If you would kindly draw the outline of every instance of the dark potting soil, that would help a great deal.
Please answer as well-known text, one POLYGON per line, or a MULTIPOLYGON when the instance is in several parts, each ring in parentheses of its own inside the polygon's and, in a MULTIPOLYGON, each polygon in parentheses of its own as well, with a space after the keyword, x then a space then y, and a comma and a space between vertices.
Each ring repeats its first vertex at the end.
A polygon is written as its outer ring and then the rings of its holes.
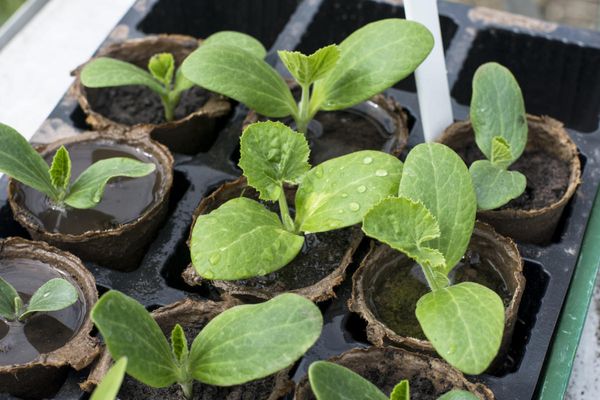
MULTIPOLYGON (((524 193, 517 198, 512 200, 500 209, 512 209, 529 210, 540 209, 551 205, 560 200, 568 188, 570 176, 569 164, 549 154, 539 150, 528 150, 526 149, 518 160, 508 168, 511 170, 518 171, 525 175, 527 179, 527 185, 524 193)), ((457 152, 469 167, 475 160, 480 160, 485 158, 474 141, 465 147, 457 150, 457 152)))
MULTIPOLYGON (((148 88, 138 85, 96 89, 86 88, 89 104, 94 111, 113 121, 130 126, 138 124, 160 124, 166 122, 164 115, 164 109, 159 95, 148 88)), ((199 109, 210 99, 211 92, 196 86, 184 92, 178 105, 175 109, 174 120, 182 119, 199 109)))
MULTIPOLYGON (((23 322, 0 320, 0 365, 22 364, 33 360, 41 354, 49 353, 65 345, 79 329, 85 318, 86 310, 83 295, 79 292, 79 300, 65 309, 53 312, 35 314, 23 322)), ((40 261, 24 259, 2 259, 0 263, 0 276, 14 286, 26 305, 35 291, 50 279, 57 278, 69 278, 61 272, 49 265, 40 261)))
MULTIPOLYGON (((19 184, 15 196, 15 200, 26 208, 37 218, 37 222, 49 232, 59 232, 65 234, 81 234, 85 232, 111 229, 135 220, 157 201, 160 193, 161 173, 158 168, 153 173, 141 178, 113 178, 107 185, 102 200, 96 207, 89 209, 76 209, 66 206, 63 210, 54 206, 46 196, 31 188, 19 184)), ((136 159, 145 162, 157 162, 153 156, 133 147, 108 141, 72 143, 66 146, 70 154, 72 162, 72 176, 71 183, 88 167, 94 162, 113 157, 124 157, 136 159)), ((54 153, 47 155, 45 160, 50 164, 54 153)))

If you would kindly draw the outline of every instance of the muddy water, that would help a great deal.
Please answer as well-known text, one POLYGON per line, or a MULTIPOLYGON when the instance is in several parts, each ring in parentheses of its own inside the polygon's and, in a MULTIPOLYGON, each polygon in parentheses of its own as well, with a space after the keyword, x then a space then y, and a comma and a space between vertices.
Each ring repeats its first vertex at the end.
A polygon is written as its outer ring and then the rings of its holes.
MULTIPOLYGON (((53 312, 36 314, 22 322, 0 320, 0 365, 22 364, 33 360, 39 355, 50 352, 63 346, 78 330, 85 319, 86 307, 83 295, 80 291, 79 299, 76 303, 65 309, 53 312)), ((1 259, 0 264, 0 276, 16 288, 21 297, 26 304, 35 291, 47 281, 54 278, 67 278, 63 273, 40 261, 24 259, 1 259)))

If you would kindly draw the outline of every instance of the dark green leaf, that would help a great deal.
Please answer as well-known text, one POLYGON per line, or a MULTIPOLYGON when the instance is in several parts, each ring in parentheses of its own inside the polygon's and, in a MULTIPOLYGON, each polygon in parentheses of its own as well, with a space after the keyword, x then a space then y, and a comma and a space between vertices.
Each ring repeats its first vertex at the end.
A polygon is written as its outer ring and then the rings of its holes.
POLYGON ((189 351, 188 342, 182 327, 178 324, 176 324, 171 333, 171 345, 173 353, 177 361, 181 364, 187 359, 189 351))
POLYGON ((85 65, 80 76, 81 81, 84 86, 93 88, 110 87, 129 85, 143 85, 160 94, 165 94, 165 89, 158 81, 154 79, 150 73, 132 64, 119 60, 106 57, 100 57, 85 65))
POLYGON ((344 367, 330 362, 322 361, 317 361, 310 365, 308 374, 312 391, 318 400, 388 400, 387 396, 380 391, 376 386, 356 373, 344 367))
POLYGON ((451 391, 446 393, 437 399, 440 400, 477 400, 480 398, 469 392, 461 390, 453 390, 451 391))
POLYGON ((118 360, 109 370, 96 388, 91 396, 90 400, 115 400, 119 391, 121 385, 124 378, 127 365, 127 358, 123 357, 118 360))
POLYGON ((323 78, 329 73, 339 60, 340 52, 336 45, 330 45, 320 49, 308 56, 296 51, 278 51, 279 56, 282 61, 288 70, 300 85, 309 85, 323 78))
POLYGON ((486 160, 478 160, 473 163, 469 169, 477 195, 478 209, 485 210, 495 209, 504 205, 511 200, 520 196, 526 190, 526 177, 518 171, 509 171, 497 166, 486 160))
POLYGON ((229 45, 237 47, 240 49, 250 53, 256 57, 262 59, 266 56, 267 53, 262 43, 251 36, 243 33, 232 31, 221 31, 209 36, 202 44, 202 46, 215 45, 229 45))
POLYGON ((71 283, 64 279, 60 278, 55 278, 48 281, 44 284, 33 294, 25 311, 18 319, 23 319, 36 312, 48 312, 61 310, 66 308, 75 303, 78 299, 78 293, 76 288, 71 283))
POLYGON ((160 53, 152 56, 149 60, 148 65, 148 69, 154 78, 160 82, 167 87, 171 85, 175 71, 175 59, 171 53, 160 53))
POLYGON ((391 400, 410 400, 410 394, 409 381, 407 380, 402 380, 400 383, 395 386, 391 394, 390 399, 391 400))
POLYGON ((20 298, 20 297, 15 288, 9 283, 0 276, 0 316, 8 320, 15 320, 19 311, 16 306, 15 302, 15 298, 20 298))
POLYGON ((58 150, 54 156, 49 172, 51 179, 52 183, 57 190, 63 193, 67 190, 70 182, 71 172, 71 161, 68 152, 64 146, 61 146, 58 150))

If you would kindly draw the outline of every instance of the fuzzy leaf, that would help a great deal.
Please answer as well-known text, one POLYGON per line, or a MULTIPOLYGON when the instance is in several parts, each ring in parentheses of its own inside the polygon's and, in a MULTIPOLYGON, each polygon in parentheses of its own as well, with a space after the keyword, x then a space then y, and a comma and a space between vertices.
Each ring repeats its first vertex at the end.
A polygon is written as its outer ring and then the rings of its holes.
POLYGON ((71 283, 64 279, 60 278, 55 278, 48 281, 35 291, 31 298, 25 312, 18 319, 23 319, 36 312, 50 312, 64 309, 75 303, 78 299, 78 293, 76 288, 71 283))
POLYGON ((395 386, 390 396, 390 400, 410 400, 410 394, 409 381, 407 380, 402 380, 400 383, 395 386))
POLYGON ((300 85, 309 85, 325 77, 337 63, 340 57, 340 51, 336 45, 330 45, 320 49, 308 56, 296 51, 278 51, 279 56, 282 61, 288 70, 300 85))
POLYGON ((497 208, 520 196, 526 190, 526 177, 518 171, 509 171, 497 166, 486 160, 478 160, 473 163, 469 169, 476 192, 477 198, 478 208, 482 210, 488 210, 497 208))
POLYGON ((310 365, 308 373, 311 388, 317 400, 388 400, 388 397, 384 394, 373 384, 358 374, 347 368, 327 361, 316 361, 310 365))
POLYGON ((266 121, 252 124, 245 129, 241 138, 240 160, 239 164, 248 180, 248 184, 258 191, 261 199, 275 201, 281 196, 283 182, 298 183, 300 179, 310 168, 308 161, 309 151, 308 143, 303 134, 296 132, 279 122, 266 121))
POLYGON ((52 183, 56 189, 62 192, 66 191, 68 187, 70 182, 71 172, 71 162, 69 154, 65 147, 61 146, 58 150, 54 156, 49 172, 52 182, 52 183))
POLYGON ((127 373, 144 384, 153 387, 167 387, 176 382, 179 370, 165 336, 156 322, 141 304, 135 300, 117 291, 111 290, 102 296, 92 310, 91 317, 101 334, 113 359, 119 359, 126 356, 128 360, 127 373))
POLYGON ((247 198, 241 197, 229 201, 207 215, 198 216, 192 232, 191 247, 192 262, 198 274, 207 279, 230 280, 244 279, 268 274, 285 266, 300 252, 305 238, 287 231, 276 214, 266 209, 260 203, 247 198))
POLYGON ((82 84, 87 87, 96 88, 121 86, 130 85, 142 85, 147 87, 157 93, 161 94, 165 94, 165 89, 158 81, 154 79, 150 73, 132 64, 119 60, 107 57, 100 57, 86 64, 81 72, 80 77, 82 84))
POLYGON ((464 282, 425 294, 417 303, 416 316, 426 336, 441 357, 464 373, 476 375, 485 371, 497 354, 500 346, 504 327, 504 308, 502 300, 495 292, 481 285, 471 282, 464 282))
POLYGON ((354 225, 361 222, 366 212, 381 200, 397 193, 399 183, 402 172, 402 162, 393 156, 379 151, 365 150, 339 157, 326 161, 309 171, 303 178, 296 195, 296 225, 301 232, 322 232, 354 225))
POLYGON ((520 87, 512 74, 508 69, 497 63, 486 63, 478 68, 473 79, 473 93, 471 101, 470 115, 476 141, 479 148, 488 159, 492 159, 492 142, 494 137, 501 136, 510 146, 512 154, 511 162, 518 159, 524 150, 527 141, 528 127, 526 118, 524 102, 520 87))
POLYGON ((108 371, 91 396, 90 400, 115 400, 120 389, 120 387, 124 378, 127 366, 127 358, 123 357, 118 360, 108 371))
POLYGON ((316 341, 320 335, 323 322, 319 308, 310 301, 298 295, 289 293, 281 295, 261 304, 237 306, 224 312, 209 322, 193 342, 190 354, 190 362, 193 377, 201 382, 212 385, 227 386, 240 384, 265 377, 291 365, 303 355, 316 341))
POLYGON ((148 69, 154 78, 168 87, 171 85, 175 71, 175 59, 171 53, 160 53, 152 56, 149 60, 148 65, 148 69))
POLYGON ((267 52, 262 43, 251 36, 240 32, 230 31, 223 31, 212 34, 202 44, 202 46, 215 45, 229 45, 237 47, 252 54, 256 57, 262 59, 266 56, 267 52))
POLYGON ((478 400, 479 398, 473 394, 467 391, 461 390, 452 390, 439 397, 438 400, 478 400))
POLYGON ((70 206, 75 208, 82 209, 91 208, 97 205, 101 200, 106 186, 109 180, 118 177, 122 177, 137 178, 145 176, 155 171, 156 167, 154 163, 145 163, 134 159, 118 157, 101 160, 93 164, 84 171, 76 180, 71 187, 68 195, 65 199, 65 203, 70 206))
POLYGON ((503 137, 499 136, 495 136, 492 140, 491 156, 490 161, 495 165, 501 168, 506 169, 512 162, 512 155, 510 145, 503 137))
POLYGON ((429 143, 418 145, 410 151, 406 159, 402 179, 400 183, 399 195, 422 203, 436 219, 440 229, 440 236, 427 242, 427 247, 439 250, 447 261, 444 270, 446 274, 455 266, 465 253, 474 227, 477 204, 475 192, 468 169, 460 157, 449 148, 441 144, 429 143))
POLYGON ((188 342, 182 327, 178 324, 176 324, 171 333, 171 347, 174 355, 176 359, 179 363, 183 363, 187 359, 189 351, 188 342))
POLYGON ((8 320, 12 320, 16 319, 18 311, 15 303, 15 299, 20 297, 15 288, 8 282, 1 277, 0 278, 0 316, 8 320))

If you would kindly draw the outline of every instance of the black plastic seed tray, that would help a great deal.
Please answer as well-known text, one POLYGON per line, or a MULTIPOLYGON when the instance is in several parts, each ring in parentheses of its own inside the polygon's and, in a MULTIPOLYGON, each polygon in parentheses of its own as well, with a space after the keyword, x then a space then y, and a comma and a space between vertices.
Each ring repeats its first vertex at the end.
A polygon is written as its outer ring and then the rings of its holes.
MULTIPOLYGON (((546 114, 563 121, 579 149, 583 167, 582 184, 568 205, 551 244, 546 246, 518 245, 525 260, 524 272, 527 280, 506 368, 499 374, 472 377, 489 385, 499 400, 525 400, 534 397, 538 382, 575 266, 600 177, 600 33, 573 29, 500 12, 442 2, 439 6, 455 119, 465 119, 468 115, 472 76, 477 66, 488 61, 498 61, 512 70, 522 87, 528 111, 534 114, 546 114)), ((216 1, 162 0, 138 0, 109 36, 104 44, 155 33, 180 33, 203 38, 219 30, 237 30, 256 36, 271 52, 269 60, 278 63, 274 51, 280 49, 297 49, 308 53, 328 43, 338 43, 350 33, 368 22, 391 17, 405 17, 401 0, 222 0, 216 1)), ((117 289, 136 298, 150 309, 179 300, 187 296, 204 297, 214 295, 209 290, 190 288, 183 283, 180 274, 190 261, 186 243, 193 211, 202 199, 220 184, 239 175, 236 165, 237 146, 243 118, 247 110, 239 105, 209 151, 192 157, 176 155, 175 179, 168 217, 137 270, 125 273, 87 264, 96 277, 100 290, 117 289)), ((301 359, 294 378, 301 379, 311 361, 327 358, 357 346, 366 346, 365 325, 360 318, 347 312, 346 302, 351 290, 351 275, 360 259, 356 257, 348 278, 338 290, 338 298, 322 305, 326 322, 321 340, 301 359)), ((67 93, 34 137, 33 142, 43 143, 86 130, 85 117, 73 96, 67 93)), ((410 77, 387 92, 400 102, 410 115, 411 147, 423 140, 414 79, 410 77)), ((0 236, 28 236, 13 219, 6 198, 6 178, 0 181, 0 236)), ((85 372, 71 374, 56 398, 63 400, 86 398, 76 384, 85 377, 85 372)))

